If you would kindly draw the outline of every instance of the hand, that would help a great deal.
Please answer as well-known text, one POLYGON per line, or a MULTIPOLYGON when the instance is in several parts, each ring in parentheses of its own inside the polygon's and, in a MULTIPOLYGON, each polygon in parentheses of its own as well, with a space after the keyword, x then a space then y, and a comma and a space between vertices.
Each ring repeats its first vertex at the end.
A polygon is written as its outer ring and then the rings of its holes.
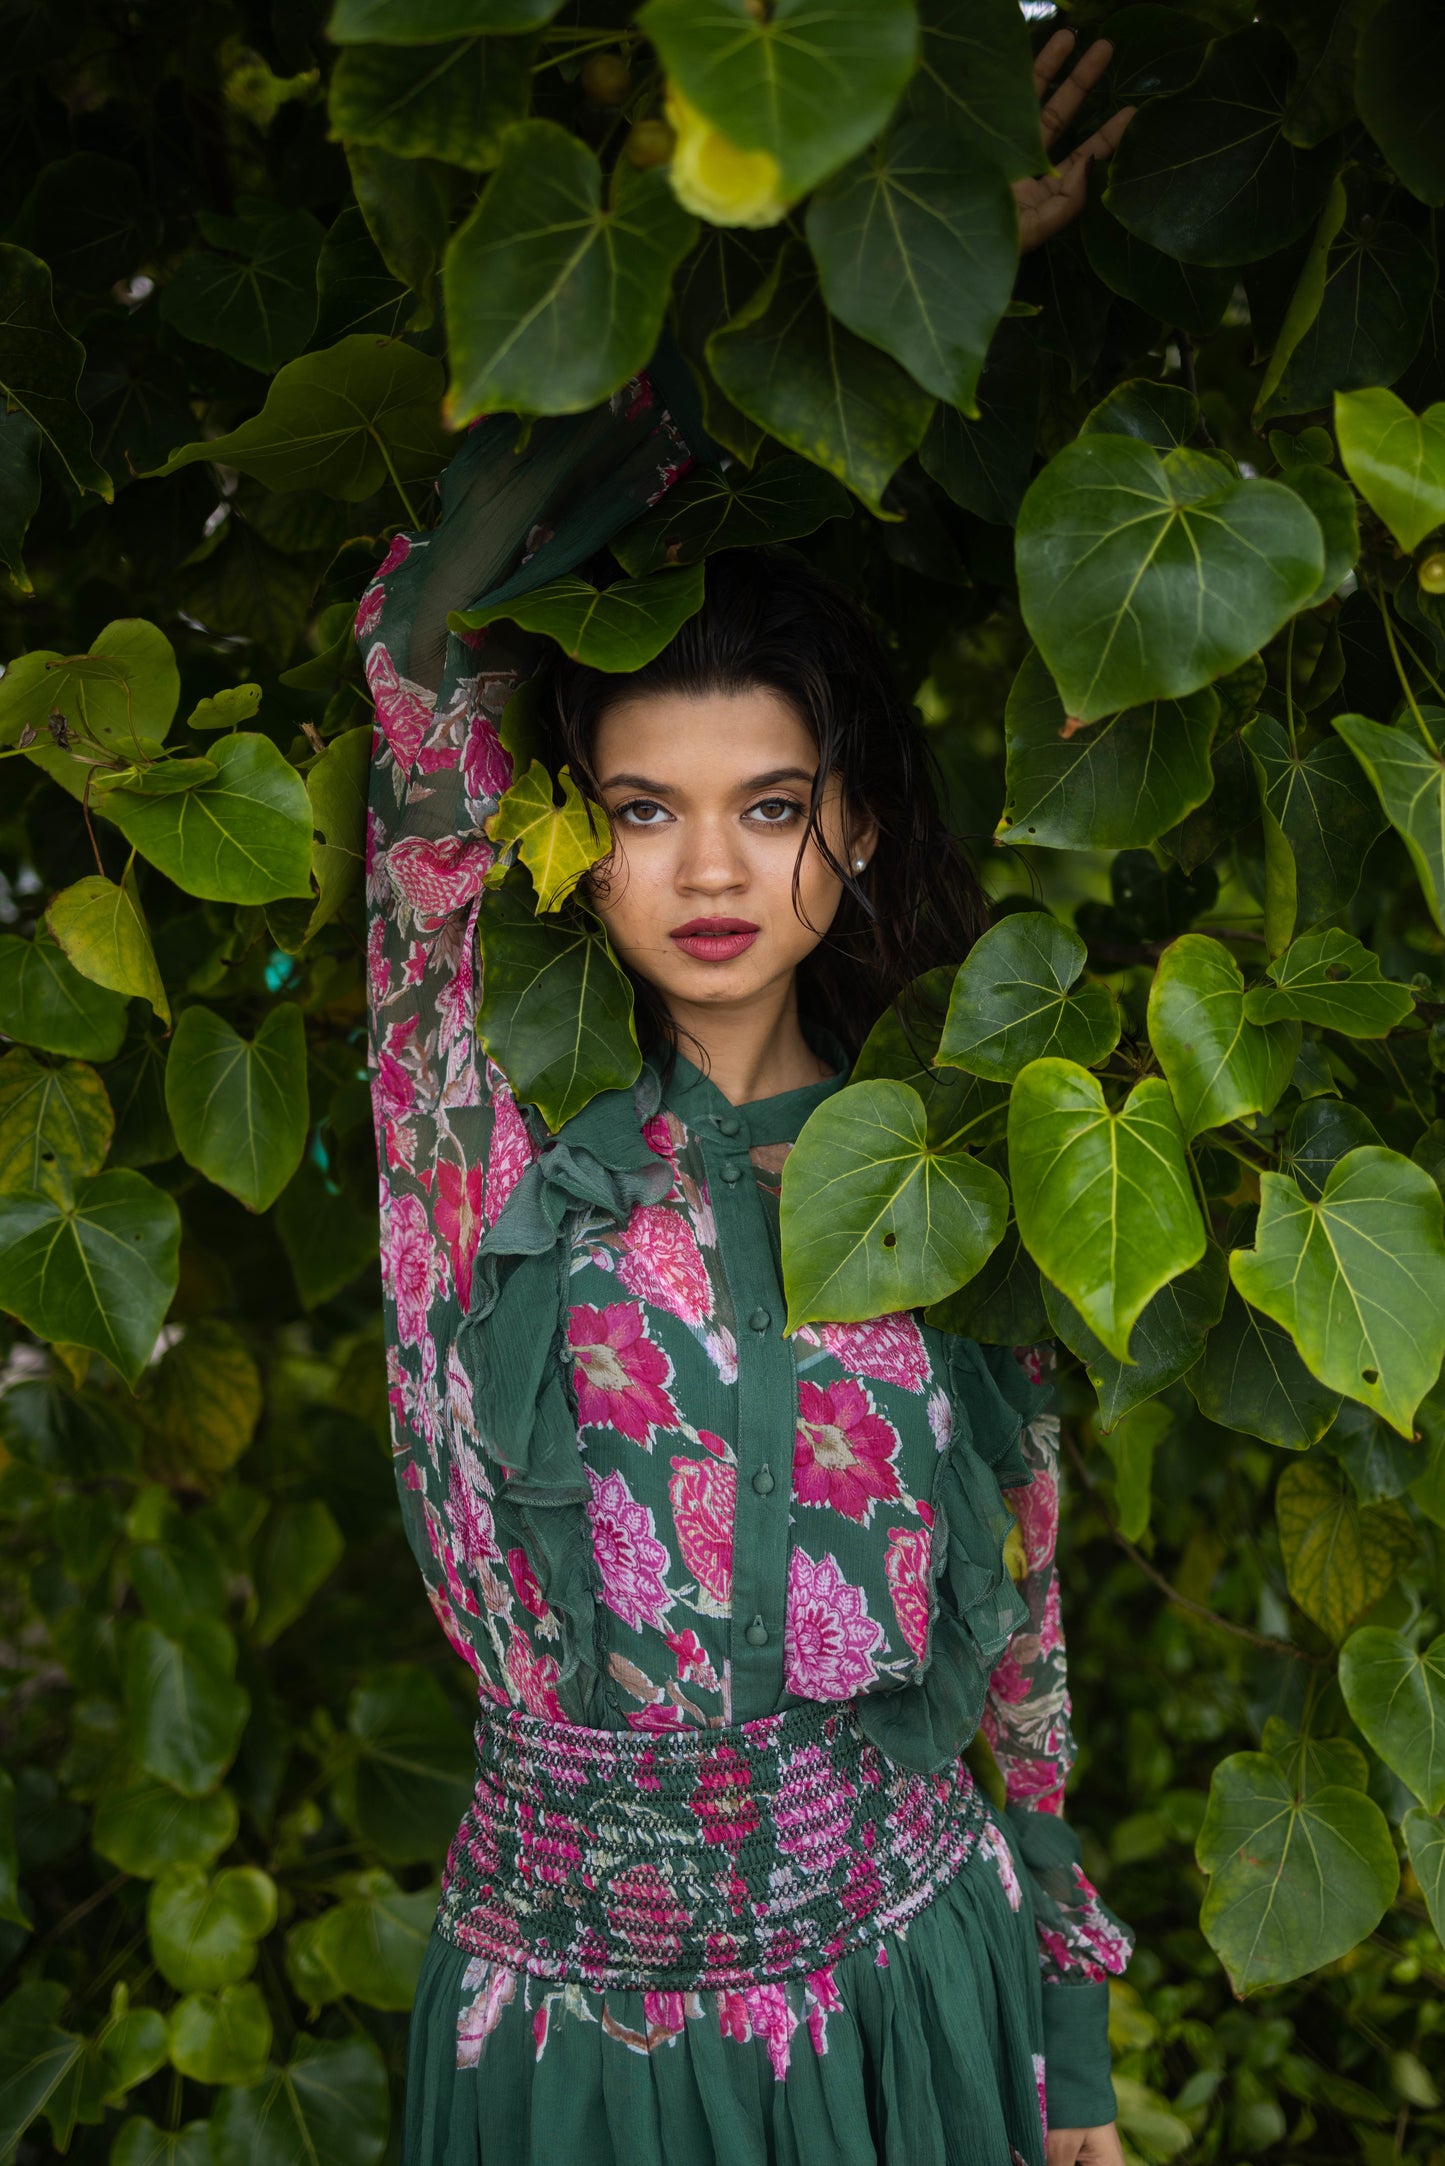
MULTIPOLYGON (((1064 159, 1052 175, 1014 183, 1020 222, 1021 250, 1027 253, 1065 228, 1085 206, 1088 170, 1095 160, 1106 159, 1116 147, 1137 108, 1125 107, 1064 159)), ((1096 40, 1042 107, 1040 118, 1045 147, 1051 152, 1108 66, 1114 49, 1107 39, 1096 40)), ((1076 33, 1062 29, 1046 42, 1033 65, 1036 93, 1043 99, 1076 45, 1076 33)))
POLYGON ((1124 2166, 1124 2154, 1115 2123, 1088 2129, 1049 2129, 1046 2150, 1046 2166, 1124 2166))

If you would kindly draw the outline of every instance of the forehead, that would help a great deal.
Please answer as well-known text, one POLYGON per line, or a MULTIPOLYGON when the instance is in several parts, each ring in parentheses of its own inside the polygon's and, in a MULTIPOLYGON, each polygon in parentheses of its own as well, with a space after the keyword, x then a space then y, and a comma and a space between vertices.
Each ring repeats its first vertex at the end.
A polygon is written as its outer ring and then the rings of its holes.
POLYGON ((774 770, 795 766, 810 774, 816 765, 816 746, 810 730, 793 704, 771 688, 759 687, 736 693, 712 693, 692 697, 666 692, 627 694, 606 710, 598 725, 594 756, 595 771, 604 784, 613 772, 643 773, 657 782, 675 781, 696 788, 705 783, 738 782, 774 770))

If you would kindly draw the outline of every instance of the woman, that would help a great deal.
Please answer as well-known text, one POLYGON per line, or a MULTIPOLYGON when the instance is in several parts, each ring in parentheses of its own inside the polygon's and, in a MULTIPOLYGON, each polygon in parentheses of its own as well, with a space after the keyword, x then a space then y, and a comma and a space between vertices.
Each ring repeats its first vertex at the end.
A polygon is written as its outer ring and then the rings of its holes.
MULTIPOLYGON (((479 1684, 478 1791, 452 1848, 413 2017, 404 2154, 409 2166, 695 2166, 795 2160, 799 2166, 1057 2166, 1120 2160, 1107 2062, 1107 1977, 1127 1960, 1127 1937, 1099 1906, 1058 1812, 1071 1752, 1053 1563, 1057 1442, 1039 1355, 978 1348, 902 1315, 784 1335, 777 1234, 780 1169, 807 1116, 839 1088, 866 1026, 926 966, 960 957, 982 920, 977 885, 941 826, 909 719, 853 604, 794 558, 712 559, 704 608, 656 661, 630 678, 544 668, 538 704, 550 751, 607 813, 613 843, 585 890, 634 986, 646 1061, 635 1089, 602 1092, 551 1137, 477 1045, 477 920, 495 851, 484 828, 512 774, 498 723, 539 653, 503 622, 465 640, 445 631, 450 609, 513 596, 583 562, 662 493, 693 456, 688 391, 661 363, 596 413, 537 425, 521 452, 505 416, 477 426, 445 476, 439 526, 395 542, 357 617, 379 721, 369 854, 371 988, 394 1449, 407 1526, 441 1624, 479 1684), (1010 1799, 996 1812, 962 1756, 981 1724, 1010 1799)), ((1081 187, 1070 168, 1022 204, 1033 238, 1067 217, 1081 187)), ((1053 103, 1060 125, 1108 57, 1098 46, 1053 103)))

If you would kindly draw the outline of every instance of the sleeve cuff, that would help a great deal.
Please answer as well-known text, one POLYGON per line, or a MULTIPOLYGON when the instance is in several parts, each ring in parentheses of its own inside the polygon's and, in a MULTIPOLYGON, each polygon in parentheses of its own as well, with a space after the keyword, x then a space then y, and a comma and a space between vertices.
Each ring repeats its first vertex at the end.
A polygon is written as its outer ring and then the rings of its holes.
POLYGON ((1111 2058, 1108 2034, 1109 1990, 1107 1982, 1045 1983, 1042 1989, 1047 2110, 1050 2129, 1079 2129, 1108 2125, 1116 2118, 1116 2101, 1111 2076, 1111 2058))

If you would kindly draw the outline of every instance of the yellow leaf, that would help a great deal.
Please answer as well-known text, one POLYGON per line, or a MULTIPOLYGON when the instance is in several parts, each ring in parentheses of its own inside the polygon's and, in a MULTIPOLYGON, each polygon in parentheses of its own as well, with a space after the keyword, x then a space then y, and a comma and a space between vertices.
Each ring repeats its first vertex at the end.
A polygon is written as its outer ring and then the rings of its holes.
POLYGON ((46 912, 47 925, 74 968, 86 977, 112 991, 148 1000, 159 1019, 168 1026, 171 1014, 132 873, 129 869, 119 885, 97 874, 81 880, 54 897, 46 912))
POLYGON ((525 773, 514 782, 487 823, 487 833, 499 844, 514 843, 537 893, 537 909, 541 914, 555 911, 585 873, 610 851, 611 835, 605 812, 587 804, 565 766, 559 777, 564 802, 555 805, 553 780, 541 762, 534 759, 525 773))

